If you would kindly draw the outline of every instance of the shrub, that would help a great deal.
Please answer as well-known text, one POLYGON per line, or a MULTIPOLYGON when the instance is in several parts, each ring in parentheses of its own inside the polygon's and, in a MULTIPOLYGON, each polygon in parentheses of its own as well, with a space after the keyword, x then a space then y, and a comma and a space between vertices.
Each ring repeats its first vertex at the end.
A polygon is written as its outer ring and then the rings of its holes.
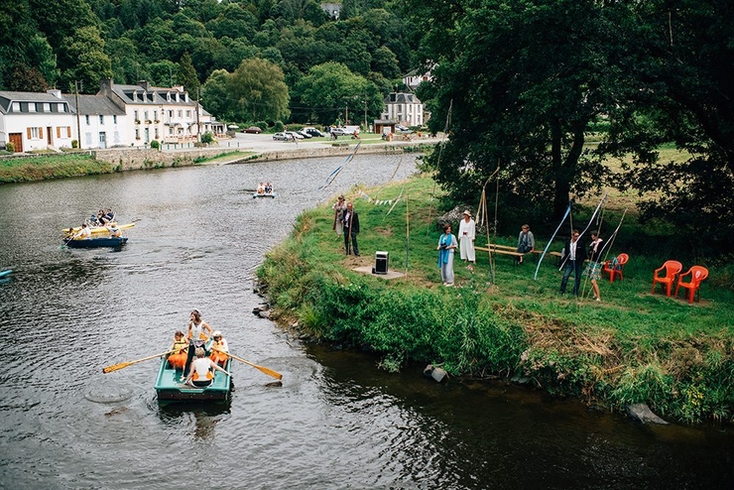
POLYGON ((151 149, 160 149, 160 145, 159 141, 155 140, 152 140, 150 144, 151 149))
POLYGON ((15 147, 14 143, 10 142, 7 142, 5 146, 6 151, 13 153, 15 152, 15 147))
POLYGON ((71 141, 72 148, 76 149, 77 147, 78 149, 79 145, 78 140, 75 139, 71 141))
POLYGON ((205 132, 201 137, 201 142, 206 144, 210 144, 213 143, 214 139, 213 134, 210 132, 205 132))

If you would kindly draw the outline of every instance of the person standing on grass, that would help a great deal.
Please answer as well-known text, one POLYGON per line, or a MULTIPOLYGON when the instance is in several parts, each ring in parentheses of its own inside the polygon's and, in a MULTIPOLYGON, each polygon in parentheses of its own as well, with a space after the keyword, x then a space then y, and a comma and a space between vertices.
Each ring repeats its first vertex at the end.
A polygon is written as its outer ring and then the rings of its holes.
POLYGON ((600 289, 597 281, 601 279, 601 262, 602 244, 603 240, 598 235, 598 231, 593 231, 591 234, 592 241, 589 247, 588 255, 589 257, 589 262, 586 269, 585 274, 590 280, 593 293, 596 301, 600 301, 600 289))
POLYGON ((583 243, 580 239, 580 234, 578 230, 573 230, 571 238, 566 241, 564 247, 561 259, 561 263, 564 271, 560 287, 559 294, 564 295, 568 280, 572 272, 574 275, 574 296, 578 297, 581 275, 581 269, 586 257, 586 249, 583 243))
POLYGON ((452 228, 450 224, 446 224, 443 229, 444 231, 439 239, 437 249, 439 251, 438 266, 441 270, 441 274, 444 286, 450 287, 454 285, 454 275, 453 262, 456 249, 458 245, 456 238, 452 233, 452 228))
POLYGON ((332 230, 336 231, 337 236, 341 236, 343 232, 343 224, 344 212, 346 209, 346 204, 344 196, 340 195, 337 202, 331 207, 334 211, 334 219, 333 223, 332 230))
MULTIPOLYGON (((529 229, 529 224, 525 224, 521 226, 521 231, 519 235, 518 240, 517 252, 524 254, 534 251, 534 247, 535 243, 533 233, 529 229)), ((518 263, 523 264, 523 256, 518 256, 518 263)))
POLYGON ((343 214, 343 230, 346 255, 350 255, 350 238, 353 251, 355 256, 360 256, 357 240, 357 236, 360 230, 359 219, 357 212, 353 208, 353 204, 349 201, 343 214))
POLYGON ((468 262, 467 268, 473 270, 473 264, 476 262, 474 244, 476 233, 475 221, 471 217, 471 211, 465 210, 463 214, 463 218, 460 222, 458 231, 460 247, 460 256, 463 262, 468 262))

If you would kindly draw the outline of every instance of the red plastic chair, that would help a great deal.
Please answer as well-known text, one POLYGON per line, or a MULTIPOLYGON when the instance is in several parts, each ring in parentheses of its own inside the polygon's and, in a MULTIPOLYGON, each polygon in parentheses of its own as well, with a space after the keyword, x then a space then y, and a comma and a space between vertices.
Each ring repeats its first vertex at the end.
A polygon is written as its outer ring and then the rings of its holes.
POLYGON ((689 290, 688 297, 689 303, 693 303, 694 295, 698 294, 700 283, 708 277, 709 272, 705 267, 699 266, 692 266, 687 272, 679 276, 675 292, 675 297, 678 297, 679 288, 682 287, 689 290), (690 275, 690 282, 685 282, 683 278, 690 275))
POLYGON ((654 271, 652 289, 652 293, 654 293, 656 284, 659 283, 666 286, 666 295, 670 298, 672 284, 675 280, 677 274, 681 272, 683 266, 679 261, 670 260, 665 262, 662 266, 654 271), (665 276, 659 276, 659 272, 663 271, 665 269, 665 276))
POLYGON ((621 253, 617 258, 613 260, 609 260, 605 261, 602 270, 602 274, 607 273, 610 279, 610 283, 614 281, 616 275, 621 280, 623 280, 623 266, 627 263, 629 259, 629 255, 625 253, 621 253))

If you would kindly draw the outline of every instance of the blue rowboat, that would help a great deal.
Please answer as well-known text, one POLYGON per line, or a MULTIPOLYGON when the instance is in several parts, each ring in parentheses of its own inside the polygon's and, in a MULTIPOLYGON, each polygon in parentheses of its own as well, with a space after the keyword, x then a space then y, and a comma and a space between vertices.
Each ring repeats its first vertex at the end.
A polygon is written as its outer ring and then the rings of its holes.
POLYGON ((119 247, 125 244, 129 238, 126 237, 106 237, 102 238, 77 239, 69 240, 64 240, 67 247, 74 248, 88 248, 111 247, 119 247))
POLYGON ((257 193, 253 193, 253 198, 273 198, 277 197, 277 192, 272 192, 270 193, 263 193, 259 194, 257 193))
MULTIPOLYGON (((228 401, 233 385, 231 377, 219 371, 214 370, 214 378, 211 384, 204 388, 195 388, 183 383, 180 381, 183 374, 183 370, 171 368, 166 356, 162 360, 155 386, 159 401, 228 401)), ((230 373, 231 357, 225 364, 224 369, 230 373)))
POLYGON ((12 273, 12 270, 7 270, 0 272, 0 278, 3 278, 7 276, 11 273, 12 273))

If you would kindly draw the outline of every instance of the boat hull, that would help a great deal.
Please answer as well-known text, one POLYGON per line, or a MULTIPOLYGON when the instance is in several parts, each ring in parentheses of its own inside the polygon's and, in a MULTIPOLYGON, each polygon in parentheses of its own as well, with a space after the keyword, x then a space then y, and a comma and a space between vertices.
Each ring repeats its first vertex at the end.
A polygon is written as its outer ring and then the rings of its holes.
POLYGON ((263 194, 253 193, 253 198, 273 198, 277 197, 277 192, 272 192, 274 193, 263 194))
POLYGON ((119 247, 127 243, 128 237, 107 237, 105 238, 94 238, 78 240, 69 240, 65 241, 66 245, 71 248, 90 248, 113 247, 119 247))
POLYGON ((0 272, 0 278, 1 278, 8 276, 11 272, 12 274, 12 270, 5 270, 0 272))
MULTIPOLYGON (((232 387, 232 381, 230 376, 218 371, 214 372, 214 380, 207 388, 194 388, 180 382, 183 370, 171 368, 167 360, 163 358, 156 381, 155 386, 159 401, 215 402, 220 401, 226 401, 229 399, 232 387)), ((229 372, 231 359, 229 359, 223 368, 229 372)))

